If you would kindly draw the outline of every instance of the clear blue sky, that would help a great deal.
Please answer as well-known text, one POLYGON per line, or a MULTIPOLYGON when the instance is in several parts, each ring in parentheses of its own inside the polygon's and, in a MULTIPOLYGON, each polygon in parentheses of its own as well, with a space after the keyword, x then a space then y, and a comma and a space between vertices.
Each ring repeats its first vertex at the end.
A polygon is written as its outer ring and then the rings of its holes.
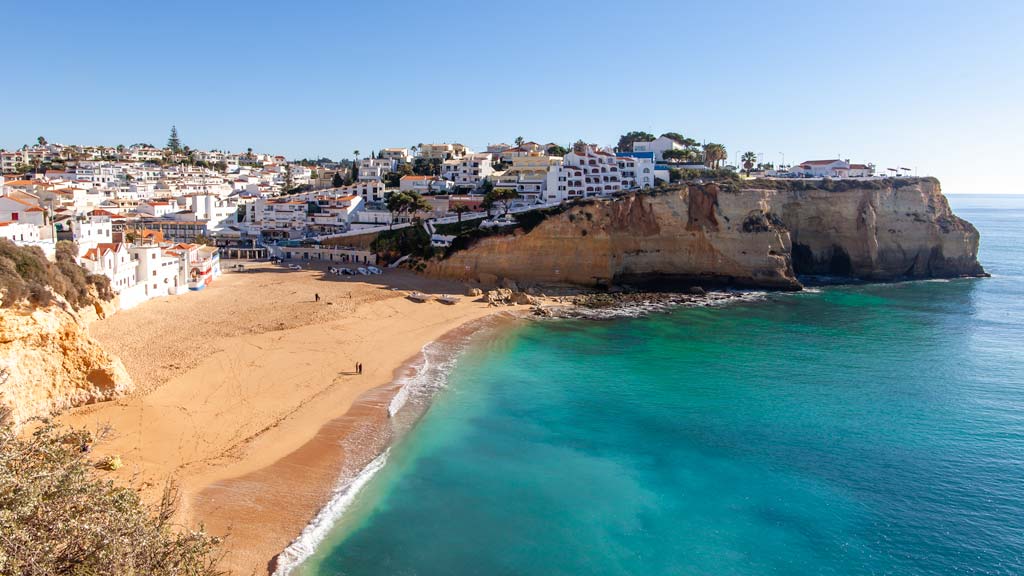
POLYGON ((115 145, 142 141, 164 145, 170 126, 176 123, 184 143, 195 148, 254 149, 298 157, 324 155, 335 158, 375 149, 434 141, 457 141, 475 147, 516 138, 567 143, 580 139, 610 145, 626 130, 676 131, 697 139, 724 143, 732 154, 751 149, 773 162, 837 157, 889 166, 907 166, 942 178, 947 192, 1024 192, 1012 172, 1024 154, 1024 1, 834 2, 625 2, 610 2, 209 2, 50 2, 44 6, 13 0, 4 9, 3 45, 10 62, 0 89, 0 148, 16 148, 42 135, 55 142, 115 145))

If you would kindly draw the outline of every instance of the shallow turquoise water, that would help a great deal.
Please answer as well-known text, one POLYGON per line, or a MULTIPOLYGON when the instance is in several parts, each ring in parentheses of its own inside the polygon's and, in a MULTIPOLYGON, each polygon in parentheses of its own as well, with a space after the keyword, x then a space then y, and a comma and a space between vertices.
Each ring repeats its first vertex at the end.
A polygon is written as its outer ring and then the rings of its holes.
POLYGON ((1024 198, 953 197, 954 208, 982 230, 982 260, 993 279, 826 288, 817 292, 768 296, 764 301, 607 322, 563 321, 535 323, 499 335, 467 349, 422 421, 392 450, 388 461, 301 572, 307 575, 434 574, 648 574, 1024 574, 1024 198))

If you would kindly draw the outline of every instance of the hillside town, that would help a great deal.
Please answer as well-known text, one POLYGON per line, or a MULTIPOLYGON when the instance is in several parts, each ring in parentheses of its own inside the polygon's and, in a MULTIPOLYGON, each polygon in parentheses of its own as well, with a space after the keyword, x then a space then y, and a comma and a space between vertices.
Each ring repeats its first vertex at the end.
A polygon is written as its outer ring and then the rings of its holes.
MULTIPOLYGON (((457 143, 427 143, 384 149, 350 159, 290 160, 283 156, 252 151, 197 150, 183 145, 175 127, 163 148, 144 143, 112 147, 55 144, 41 136, 35 144, 0 153, 0 236, 22 246, 37 246, 52 259, 57 241, 68 240, 77 244, 79 262, 91 272, 107 276, 125 308, 154 297, 202 289, 220 275, 220 258, 293 257, 292 247, 304 246, 303 257, 339 262, 375 263, 367 251, 344 247, 344 237, 410 225, 412 220, 424 220, 432 233, 434 224, 479 219, 482 227, 508 224, 508 212, 524 211, 579 199, 654 188, 678 180, 682 174, 726 169, 746 177, 795 178, 875 178, 874 166, 838 159, 810 160, 789 166, 774 166, 748 151, 735 166, 726 163, 727 151, 721 144, 702 144, 674 132, 658 136, 641 132, 626 133, 613 148, 579 141, 570 146, 517 139, 513 144, 496 143, 479 152, 457 143), (491 219, 494 207, 503 208, 503 216, 491 219), (335 238, 329 248, 318 243, 335 238)), ((452 237, 433 233, 434 245, 445 246, 452 237)))

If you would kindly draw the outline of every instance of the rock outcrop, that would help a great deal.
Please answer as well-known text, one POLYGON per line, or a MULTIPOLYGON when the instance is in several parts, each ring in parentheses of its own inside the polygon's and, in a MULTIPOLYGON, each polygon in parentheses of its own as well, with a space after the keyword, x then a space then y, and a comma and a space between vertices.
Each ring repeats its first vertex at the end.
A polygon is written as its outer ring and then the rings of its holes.
POLYGON ((870 181, 828 189, 766 181, 761 189, 756 181, 722 188, 715 184, 677 186, 651 193, 637 193, 614 199, 586 201, 548 218, 530 230, 490 236, 429 265, 428 274, 490 285, 568 285, 606 288, 617 284, 718 285, 799 290, 798 275, 830 275, 872 280, 964 276, 985 274, 976 259, 979 235, 972 225, 954 215, 934 179, 870 181))
POLYGON ((110 399, 131 391, 134 385, 120 360, 104 351, 98 342, 90 337, 78 315, 59 305, 44 308, 21 307, 0 310, 0 405, 10 409, 15 426, 34 416, 43 416, 71 407, 110 399))

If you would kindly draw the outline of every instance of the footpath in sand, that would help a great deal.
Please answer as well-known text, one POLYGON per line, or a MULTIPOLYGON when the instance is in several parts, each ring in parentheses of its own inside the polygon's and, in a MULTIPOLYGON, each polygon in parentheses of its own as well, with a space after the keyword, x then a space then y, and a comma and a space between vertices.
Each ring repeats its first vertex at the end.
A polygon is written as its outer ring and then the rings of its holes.
POLYGON ((462 292, 460 285, 429 280, 405 271, 387 271, 381 276, 338 279, 318 270, 291 271, 278 266, 247 264, 247 273, 227 273, 204 291, 154 300, 94 323, 89 330, 111 352, 120 357, 139 388, 131 397, 72 410, 63 419, 66 423, 95 430, 109 425, 113 431, 97 448, 97 455, 119 454, 125 466, 110 476, 140 489, 147 500, 157 499, 166 481, 173 478, 180 490, 180 521, 191 526, 202 522, 214 534, 228 533, 226 567, 237 573, 266 573, 270 562, 300 531, 325 502, 346 458, 366 459, 379 444, 359 454, 348 454, 340 441, 350 434, 381 424, 394 372, 419 353, 423 345, 469 322, 497 312, 495 308, 466 297, 454 305, 412 302, 404 297, 409 289, 436 294, 462 292), (365 365, 363 374, 355 374, 356 361, 365 365))

